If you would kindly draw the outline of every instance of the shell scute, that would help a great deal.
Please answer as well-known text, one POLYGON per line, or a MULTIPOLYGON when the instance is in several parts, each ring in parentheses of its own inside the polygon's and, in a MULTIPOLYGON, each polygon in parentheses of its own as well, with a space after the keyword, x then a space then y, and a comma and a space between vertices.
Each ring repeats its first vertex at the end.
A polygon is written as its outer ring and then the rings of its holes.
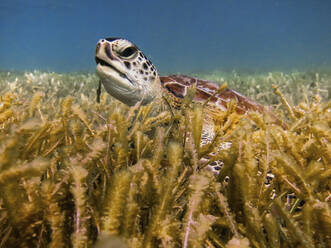
POLYGON ((208 100, 210 104, 214 104, 218 108, 223 111, 225 111, 227 107, 227 103, 232 100, 236 100, 237 106, 236 111, 240 114, 244 114, 248 111, 256 111, 263 112, 262 106, 250 99, 233 90, 227 88, 223 91, 219 93, 216 93, 219 88, 217 84, 207 80, 203 80, 183 75, 169 75, 171 76, 160 77, 161 81, 161 85, 171 94, 178 98, 184 98, 187 92, 187 88, 192 86, 195 84, 196 88, 196 92, 195 96, 193 100, 197 102, 204 102, 208 100))

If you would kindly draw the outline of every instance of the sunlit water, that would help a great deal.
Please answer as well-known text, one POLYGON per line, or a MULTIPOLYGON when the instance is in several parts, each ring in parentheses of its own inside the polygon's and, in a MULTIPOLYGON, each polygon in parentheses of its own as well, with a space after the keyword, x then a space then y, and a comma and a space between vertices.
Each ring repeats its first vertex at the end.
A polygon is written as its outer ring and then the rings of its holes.
POLYGON ((31 70, 35 69, 61 72, 84 71, 94 72, 94 53, 95 45, 99 38, 113 36, 128 38, 137 44, 153 62, 161 73, 192 72, 207 72, 215 70, 232 70, 261 71, 318 68, 329 68, 331 63, 330 49, 331 45, 331 1, 302 0, 286 1, 241 0, 205 1, 196 0, 186 1, 138 1, 122 0, 99 1, 1 0, 0 5, 0 70, 31 70))

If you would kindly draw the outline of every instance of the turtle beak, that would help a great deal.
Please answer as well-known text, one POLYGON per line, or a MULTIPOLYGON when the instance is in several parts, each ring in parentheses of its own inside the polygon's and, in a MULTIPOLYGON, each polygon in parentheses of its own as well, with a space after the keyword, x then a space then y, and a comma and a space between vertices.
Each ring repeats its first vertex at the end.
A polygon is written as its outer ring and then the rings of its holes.
POLYGON ((97 65, 99 63, 99 59, 95 56, 95 61, 97 65))
POLYGON ((124 83, 122 84, 130 84, 130 85, 135 87, 135 84, 126 73, 125 69, 120 60, 115 58, 112 51, 111 44, 108 43, 110 42, 104 39, 100 39, 96 46, 95 55, 94 59, 97 65, 97 69, 100 73, 105 74, 105 77, 116 77, 116 81, 120 81, 121 79, 124 83), (109 75, 112 74, 112 76, 109 75))
POLYGON ((110 45, 104 40, 106 39, 100 39, 96 46, 95 53, 95 61, 97 65, 101 65, 110 67, 114 69, 115 69, 109 62, 113 60, 113 56, 110 56, 111 50, 110 45))
POLYGON ((95 53, 95 61, 97 65, 100 64, 104 66, 113 67, 110 63, 113 61, 117 60, 114 56, 112 51, 111 46, 105 39, 100 39, 96 46, 95 53))

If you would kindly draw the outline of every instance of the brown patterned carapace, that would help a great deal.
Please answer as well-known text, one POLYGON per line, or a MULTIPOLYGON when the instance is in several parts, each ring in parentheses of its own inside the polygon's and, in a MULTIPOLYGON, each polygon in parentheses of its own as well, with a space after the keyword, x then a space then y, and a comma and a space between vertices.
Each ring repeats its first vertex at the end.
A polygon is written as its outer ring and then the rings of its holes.
POLYGON ((231 100, 235 100, 237 104, 236 109, 237 113, 244 114, 248 111, 254 111, 263 112, 262 106, 237 92, 228 88, 218 93, 216 93, 220 87, 218 85, 212 82, 191 77, 183 75, 171 75, 169 76, 160 77, 161 84, 169 93, 174 95, 179 98, 184 98, 187 92, 187 89, 195 85, 196 89, 196 93, 193 101, 195 101, 203 103, 209 99, 209 102, 214 104, 221 110, 226 110, 228 104, 231 100))

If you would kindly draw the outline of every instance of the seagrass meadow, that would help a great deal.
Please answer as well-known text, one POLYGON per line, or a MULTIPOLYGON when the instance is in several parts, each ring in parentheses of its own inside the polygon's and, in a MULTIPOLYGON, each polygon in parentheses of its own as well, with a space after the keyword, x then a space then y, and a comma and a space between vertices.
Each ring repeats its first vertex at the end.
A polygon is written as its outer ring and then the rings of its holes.
POLYGON ((263 104, 272 106, 274 114, 284 123, 283 127, 273 123, 267 114, 251 113, 243 118, 234 113, 235 102, 231 102, 227 112, 215 122, 217 134, 210 144, 200 145, 202 124, 204 111, 203 106, 195 105, 188 96, 179 109, 155 110, 154 105, 127 107, 103 92, 100 103, 96 102, 97 77, 93 74, 60 74, 35 71, 25 73, 0 71, 0 247, 225 247, 230 248, 263 247, 331 247, 331 100, 331 71, 317 73, 299 72, 250 75, 212 73, 199 76, 223 83, 263 104), (225 163, 217 176, 204 168, 208 163, 221 159, 225 163), (220 144, 230 142, 231 146, 218 150, 220 144), (209 161, 200 160, 209 153, 209 161))

